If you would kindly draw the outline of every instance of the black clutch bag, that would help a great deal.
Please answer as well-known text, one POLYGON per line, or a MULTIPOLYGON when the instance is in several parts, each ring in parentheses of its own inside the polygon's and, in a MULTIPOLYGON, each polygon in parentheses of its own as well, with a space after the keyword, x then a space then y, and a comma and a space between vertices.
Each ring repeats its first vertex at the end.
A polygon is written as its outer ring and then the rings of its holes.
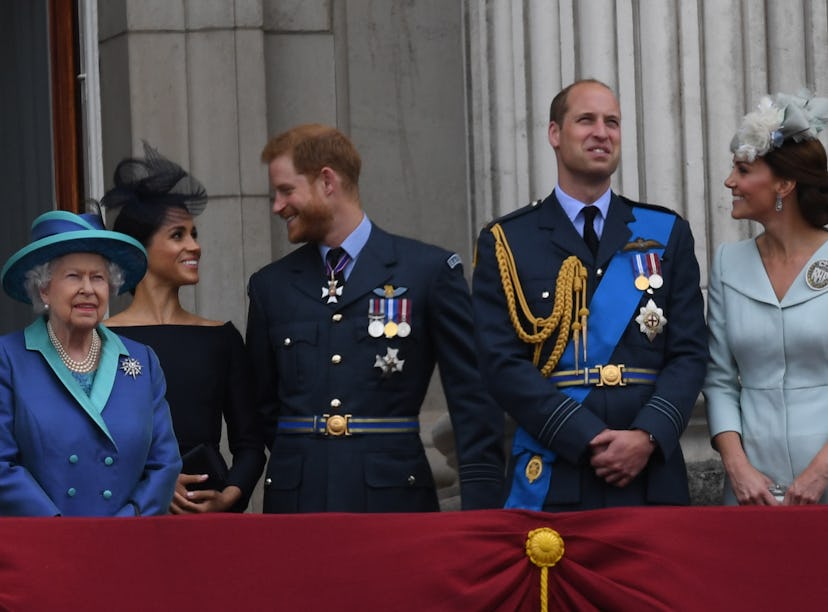
POLYGON ((202 482, 189 485, 188 490, 216 490, 220 491, 225 488, 228 471, 227 465, 219 452, 211 446, 201 443, 182 456, 183 465, 181 473, 197 475, 208 474, 208 479, 202 482))

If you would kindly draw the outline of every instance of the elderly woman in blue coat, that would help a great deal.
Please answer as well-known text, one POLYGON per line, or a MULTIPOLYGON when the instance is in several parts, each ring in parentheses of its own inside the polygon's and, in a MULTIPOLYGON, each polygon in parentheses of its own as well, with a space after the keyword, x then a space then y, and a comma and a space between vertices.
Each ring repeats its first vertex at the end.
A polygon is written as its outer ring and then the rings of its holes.
POLYGON ((111 333, 101 322, 107 312, 110 294, 136 286, 146 271, 146 252, 136 240, 122 234, 105 230, 98 215, 52 211, 39 216, 32 224, 32 242, 9 258, 1 272, 3 288, 10 297, 33 305, 38 318, 24 330, 0 337, 0 516, 133 516, 166 514, 182 464, 165 396, 165 380, 155 354, 148 347, 111 333))

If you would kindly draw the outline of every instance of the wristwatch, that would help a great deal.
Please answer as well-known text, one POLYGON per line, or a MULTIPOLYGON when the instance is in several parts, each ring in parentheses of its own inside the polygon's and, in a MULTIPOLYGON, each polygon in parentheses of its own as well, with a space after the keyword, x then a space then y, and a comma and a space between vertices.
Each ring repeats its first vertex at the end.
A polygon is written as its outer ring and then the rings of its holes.
POLYGON ((638 428, 632 428, 634 429, 648 434, 648 438, 650 443, 657 446, 657 442, 655 438, 652 433, 646 432, 645 430, 638 428))

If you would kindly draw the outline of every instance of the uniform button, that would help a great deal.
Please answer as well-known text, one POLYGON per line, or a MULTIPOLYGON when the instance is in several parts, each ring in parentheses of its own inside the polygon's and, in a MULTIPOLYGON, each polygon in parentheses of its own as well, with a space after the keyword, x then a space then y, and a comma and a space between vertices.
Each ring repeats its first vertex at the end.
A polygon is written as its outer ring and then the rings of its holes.
POLYGON ((67 491, 67 495, 71 497, 74 497, 76 494, 76 490, 74 487, 70 487, 67 491))
POLYGON ((292 342, 291 338, 284 338, 283 343, 284 346, 290 346, 292 342))
POLYGON ((407 482, 409 486, 413 486, 416 482, 416 477, 413 475, 409 475, 407 479, 407 482))
POLYGON ((266 478, 264 482, 265 486, 269 486, 272 484, 272 480, 269 476, 268 478, 266 478))
POLYGON ((335 322, 339 322, 342 320, 343 316, 341 313, 337 313, 332 315, 332 320, 335 322))
POLYGON ((103 498, 109 500, 112 496, 112 492, 109 490, 104 490, 102 493, 103 498))
POLYGON ((334 354, 331 358, 331 363, 336 364, 337 364, 341 363, 342 359, 341 355, 337 354, 334 354))
POLYGON ((105 465, 110 466, 114 463, 114 459, 112 457, 108 456, 104 459, 104 461, 105 465))
POLYGON ((600 277, 602 276, 604 272, 602 268, 598 268, 596 272, 596 275, 600 277))
POLYGON ((75 454, 73 454, 69 456, 68 460, 70 463, 75 464, 77 463, 79 459, 77 455, 75 454))
POLYGON ((334 409, 339 409, 341 406, 342 401, 337 398, 333 398, 330 403, 330 407, 334 409))
POLYGON ((548 291, 543 291, 541 295, 542 298, 544 299, 548 299, 550 295, 550 292, 548 291))

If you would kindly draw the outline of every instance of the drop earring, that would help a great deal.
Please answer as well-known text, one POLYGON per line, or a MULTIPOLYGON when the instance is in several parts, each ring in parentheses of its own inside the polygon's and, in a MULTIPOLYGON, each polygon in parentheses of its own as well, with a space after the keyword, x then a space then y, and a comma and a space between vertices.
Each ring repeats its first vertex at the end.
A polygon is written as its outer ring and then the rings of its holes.
POLYGON ((775 208, 776 212, 781 212, 783 209, 783 202, 781 194, 777 194, 776 199, 775 208))

